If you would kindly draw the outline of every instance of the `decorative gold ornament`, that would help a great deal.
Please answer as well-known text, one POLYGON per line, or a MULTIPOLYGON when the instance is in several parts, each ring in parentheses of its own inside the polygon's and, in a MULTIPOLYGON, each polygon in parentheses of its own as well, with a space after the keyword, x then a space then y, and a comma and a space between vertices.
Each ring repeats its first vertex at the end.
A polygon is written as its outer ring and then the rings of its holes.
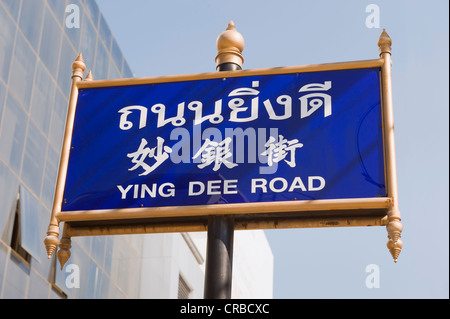
POLYGON ((384 53, 388 53, 391 54, 392 39, 391 41, 391 39, 385 30, 384 28, 378 40, 379 51, 380 55, 384 53))
POLYGON ((392 239, 390 239, 387 243, 387 247, 389 250, 393 258, 395 263, 397 263, 398 258, 403 246, 403 242, 399 239, 394 243, 392 239))
POLYGON ((59 238, 58 240, 59 232, 59 226, 55 225, 49 225, 47 233, 47 237, 45 237, 44 242, 47 252, 48 258, 49 260, 56 249, 59 244, 59 238))
POLYGON ((236 31, 235 25, 233 21, 230 21, 228 25, 226 30, 219 35, 216 42, 218 53, 215 59, 216 63, 216 66, 226 63, 233 63, 238 65, 242 68, 244 60, 242 53, 244 49, 245 42, 243 37, 240 33, 236 31))
POLYGON ((399 218, 393 217, 389 222, 386 227, 386 230, 387 228, 389 238, 392 240, 394 244, 401 238, 401 233, 403 229, 403 227, 401 223, 399 218))
POLYGON ((59 245, 59 249, 57 253, 57 257, 60 263, 61 269, 62 270, 65 264, 69 259, 71 255, 70 249, 71 247, 71 239, 67 234, 63 234, 63 236, 61 240, 59 245))
POLYGON ((92 71, 90 70, 84 80, 85 81, 93 81, 94 79, 92 73, 92 71))
POLYGON ((73 62, 72 67, 73 72, 72 73, 72 77, 76 77, 75 76, 82 78, 81 79, 83 78, 83 74, 86 68, 86 66, 85 64, 81 53, 79 53, 79 54, 75 61, 73 62))

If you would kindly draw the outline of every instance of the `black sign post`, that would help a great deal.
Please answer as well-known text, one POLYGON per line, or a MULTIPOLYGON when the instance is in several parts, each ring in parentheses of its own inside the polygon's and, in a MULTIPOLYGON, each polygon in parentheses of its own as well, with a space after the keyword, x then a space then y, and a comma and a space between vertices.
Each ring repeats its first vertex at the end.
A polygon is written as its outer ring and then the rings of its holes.
MULTIPOLYGON (((210 216, 208 220, 207 251, 205 273, 204 299, 231 299, 233 254, 234 228, 234 217, 225 215, 224 216, 210 216)), ((217 40, 217 48, 219 52, 216 58, 217 71, 231 71, 242 70, 243 58, 241 54, 244 46, 244 41, 242 37, 236 30, 233 22, 230 22, 225 32, 220 35, 217 40)))

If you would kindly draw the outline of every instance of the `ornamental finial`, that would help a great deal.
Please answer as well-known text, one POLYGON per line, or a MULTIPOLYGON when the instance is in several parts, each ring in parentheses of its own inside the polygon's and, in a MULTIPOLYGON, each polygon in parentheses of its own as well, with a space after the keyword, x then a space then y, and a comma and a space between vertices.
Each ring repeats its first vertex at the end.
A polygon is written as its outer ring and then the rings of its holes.
POLYGON ((94 79, 92 73, 92 71, 90 70, 84 80, 85 81, 93 81, 94 79))
POLYGON ((48 257, 49 260, 59 244, 59 237, 58 239, 59 233, 59 226, 50 224, 48 228, 47 235, 47 237, 45 237, 44 242, 46 249, 48 257))
POLYGON ((387 53, 391 54, 392 39, 391 41, 391 39, 385 30, 384 28, 378 40, 379 51, 380 55, 383 53, 387 53))
POLYGON ((216 66, 226 63, 232 63, 236 64, 241 68, 244 61, 242 54, 244 48, 245 42, 243 37, 236 29, 234 22, 230 21, 225 31, 221 33, 218 37, 216 42, 218 53, 216 57, 216 66))
POLYGON ((81 80, 83 78, 83 74, 86 68, 86 66, 81 53, 79 53, 79 54, 75 61, 73 62, 72 67, 73 72, 72 73, 72 77, 78 76, 81 80))

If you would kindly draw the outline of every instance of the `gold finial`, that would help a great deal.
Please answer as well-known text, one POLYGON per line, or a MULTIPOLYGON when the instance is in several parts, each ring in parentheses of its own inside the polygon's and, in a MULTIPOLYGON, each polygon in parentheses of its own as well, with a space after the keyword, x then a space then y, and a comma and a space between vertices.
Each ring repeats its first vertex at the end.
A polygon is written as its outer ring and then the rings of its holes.
POLYGON ((403 242, 399 239, 398 239, 395 244, 391 238, 387 243, 387 247, 389 250, 393 258, 395 263, 397 263, 398 258, 403 246, 403 242))
POLYGON ((401 235, 403 228, 400 217, 394 216, 390 216, 388 219, 388 223, 386 227, 388 234, 388 239, 387 246, 393 258, 395 263, 396 263, 403 246, 403 242, 401 240, 401 235))
POLYGON ((83 74, 86 68, 86 66, 83 59, 82 54, 80 53, 72 65, 72 71, 73 69, 72 76, 73 77, 77 76, 81 79, 83 78, 83 74))
POLYGON ((387 53, 391 54, 392 39, 391 41, 391 39, 385 30, 384 28, 378 40, 379 51, 380 55, 383 53, 387 53))
POLYGON ((60 263, 61 269, 62 270, 64 266, 69 259, 71 255, 70 249, 71 247, 71 239, 67 233, 67 229, 65 228, 59 245, 59 249, 57 253, 57 257, 60 263))
POLYGON ((84 81, 92 81, 94 80, 91 69, 85 78, 84 81))
POLYGON ((236 29, 234 22, 230 21, 228 24, 227 29, 219 35, 216 42, 218 53, 216 57, 216 66, 226 63, 232 63, 236 64, 242 68, 242 65, 244 61, 242 54, 244 48, 245 42, 243 37, 236 29))
POLYGON ((45 237, 44 242, 46 249, 48 257, 49 260, 56 249, 59 244, 59 238, 58 240, 59 232, 59 226, 55 225, 49 225, 47 233, 47 237, 45 237))
POLYGON ((403 229, 403 227, 400 221, 400 218, 399 218, 394 217, 390 218, 388 223, 386 227, 388 234, 389 238, 392 240, 394 244, 401 238, 401 233, 403 229))

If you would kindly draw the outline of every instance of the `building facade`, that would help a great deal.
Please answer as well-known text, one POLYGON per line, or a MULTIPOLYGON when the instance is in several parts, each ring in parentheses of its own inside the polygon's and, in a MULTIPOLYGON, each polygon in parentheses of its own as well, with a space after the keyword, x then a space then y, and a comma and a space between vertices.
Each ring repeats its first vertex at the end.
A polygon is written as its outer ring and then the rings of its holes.
MULTIPOLYGON (((120 236, 83 237, 72 239, 72 256, 63 270, 59 269, 55 257, 48 261, 43 243, 49 221, 64 129, 71 82, 71 65, 81 51, 85 62, 95 79, 131 78, 133 74, 95 0, 0 0, 0 298, 202 298, 203 292, 206 233, 159 234, 120 236)), ((272 298, 273 256, 263 231, 248 231, 235 233, 233 298, 272 298)))

